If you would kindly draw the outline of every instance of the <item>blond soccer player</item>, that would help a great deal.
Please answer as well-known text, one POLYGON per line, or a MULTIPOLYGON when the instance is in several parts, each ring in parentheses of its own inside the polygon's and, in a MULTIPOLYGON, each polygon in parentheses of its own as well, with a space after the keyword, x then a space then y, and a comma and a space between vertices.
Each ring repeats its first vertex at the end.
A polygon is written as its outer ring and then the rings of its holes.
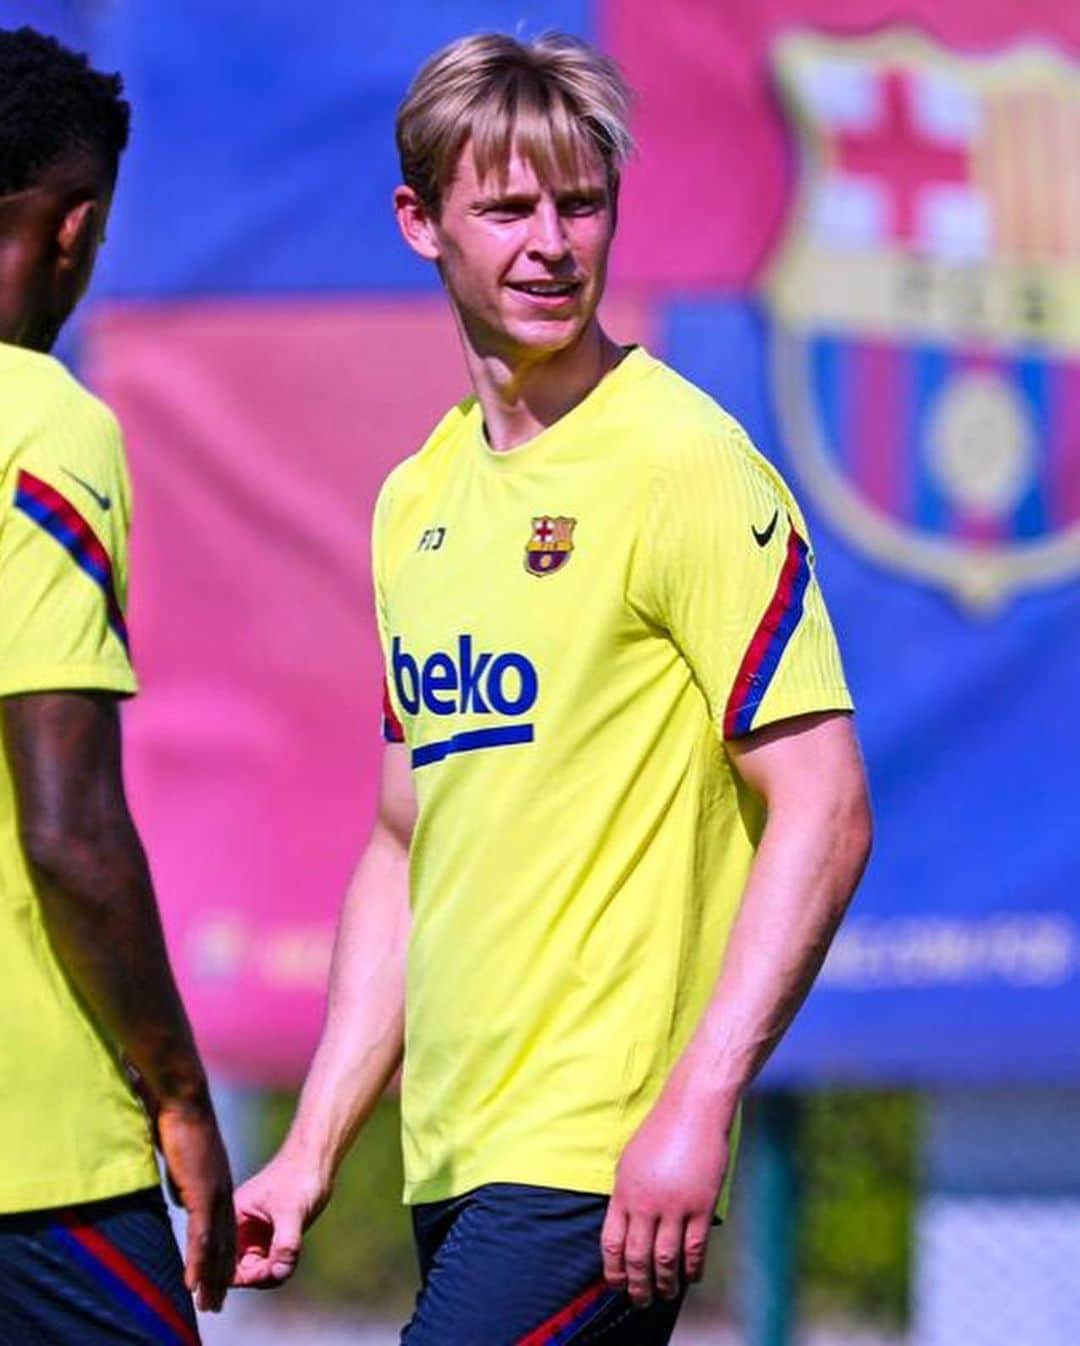
POLYGON ((403 177, 394 205, 405 242, 440 270, 474 390, 386 480, 376 508, 373 542, 377 613, 387 669, 386 746, 378 818, 341 912, 325 1028, 282 1150, 238 1192, 239 1285, 278 1284, 296 1267, 303 1232, 329 1199, 337 1167, 400 1062, 407 1203, 411 1203, 423 1286, 401 1341, 409 1346, 668 1342, 687 1284, 700 1277, 713 1218, 725 1208, 742 1097, 806 996, 868 856, 870 815, 849 697, 802 516, 786 486, 730 415, 642 348, 617 345, 598 322, 628 137, 628 91, 615 65, 584 43, 556 34, 528 43, 489 34, 457 41, 423 66, 400 109, 397 130, 403 177))

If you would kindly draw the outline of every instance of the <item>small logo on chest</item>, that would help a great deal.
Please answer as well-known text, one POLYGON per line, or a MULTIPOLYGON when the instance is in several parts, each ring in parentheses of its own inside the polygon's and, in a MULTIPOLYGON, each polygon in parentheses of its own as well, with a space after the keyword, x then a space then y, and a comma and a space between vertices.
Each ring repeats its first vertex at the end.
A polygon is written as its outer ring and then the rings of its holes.
POLYGON ((573 534, 577 520, 566 516, 544 516, 533 517, 531 536, 525 547, 524 565, 528 573, 536 577, 544 577, 563 567, 569 560, 573 551, 573 534))
POLYGON ((424 529, 417 547, 417 551, 437 551, 441 549, 445 540, 447 531, 446 526, 438 526, 432 528, 424 529))

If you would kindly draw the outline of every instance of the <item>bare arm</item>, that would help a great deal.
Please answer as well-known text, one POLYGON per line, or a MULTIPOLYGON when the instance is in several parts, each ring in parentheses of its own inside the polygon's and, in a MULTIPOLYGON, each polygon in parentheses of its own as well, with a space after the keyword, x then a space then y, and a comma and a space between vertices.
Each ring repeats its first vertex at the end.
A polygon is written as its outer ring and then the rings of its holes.
POLYGON ((233 1237, 229 1219, 231 1184, 202 1065, 170 967, 147 863, 123 791, 120 724, 115 698, 101 693, 53 692, 3 698, 3 736, 17 794, 21 840, 37 885, 44 921, 57 956, 76 991, 103 1030, 123 1051, 151 1096, 162 1146, 172 1179, 190 1215, 187 1260, 188 1288, 199 1289, 200 1307, 219 1307, 228 1283, 233 1237))
POLYGON ((292 1127, 276 1156, 236 1192, 239 1239, 238 1285, 262 1286, 280 1283, 292 1273, 298 1259, 303 1232, 328 1201, 338 1166, 402 1060, 404 1034, 404 975, 409 926, 408 854, 417 811, 406 747, 392 744, 385 750, 376 823, 348 889, 339 920, 324 1028, 303 1087, 292 1127))
POLYGON ((870 849, 871 817, 862 765, 850 716, 815 715, 769 727, 731 746, 738 772, 767 801, 768 819, 714 995, 676 1074, 725 1100, 731 1117, 745 1089, 757 1075, 806 998, 861 877, 870 849))
POLYGON ((767 821, 716 987, 698 1027, 655 1106, 623 1154, 603 1236, 605 1271, 611 1285, 626 1286, 636 1303, 647 1303, 655 1289, 662 1295, 675 1295, 681 1278, 697 1279, 702 1271, 712 1212, 727 1168, 729 1135, 740 1099, 784 1033, 808 993, 862 873, 869 852, 871 824, 864 774, 850 717, 833 713, 802 717, 765 728, 730 746, 739 773, 766 800, 767 821))

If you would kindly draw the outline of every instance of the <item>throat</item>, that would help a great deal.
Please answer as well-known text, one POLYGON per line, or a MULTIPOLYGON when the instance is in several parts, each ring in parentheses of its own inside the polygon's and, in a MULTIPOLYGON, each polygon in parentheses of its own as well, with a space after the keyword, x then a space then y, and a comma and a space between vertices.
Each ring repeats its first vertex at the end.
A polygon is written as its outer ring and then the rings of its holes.
POLYGON ((501 361, 481 361, 479 369, 472 370, 474 387, 484 415, 485 433, 490 447, 497 453, 520 447, 557 422, 585 399, 620 361, 624 351, 596 326, 594 340, 586 342, 587 333, 570 348, 549 354, 544 358, 511 366, 501 361))

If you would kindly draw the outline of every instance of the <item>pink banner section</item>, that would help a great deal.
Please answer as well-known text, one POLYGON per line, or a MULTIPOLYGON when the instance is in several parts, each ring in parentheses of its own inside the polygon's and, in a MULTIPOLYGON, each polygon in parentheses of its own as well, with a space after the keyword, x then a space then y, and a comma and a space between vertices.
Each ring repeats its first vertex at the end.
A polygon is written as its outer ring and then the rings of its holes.
MULTIPOLYGON (((129 628, 143 691, 126 712, 128 786, 154 869, 173 957, 204 1049, 217 1068, 252 1082, 295 1082, 309 1056, 319 1028, 335 917, 347 879, 370 825, 380 753, 381 665, 370 599, 369 520, 377 489, 391 466, 418 447, 437 418, 467 390, 463 362, 444 302, 439 298, 394 302, 247 302, 119 307, 97 312, 88 336, 87 375, 123 423, 136 486, 129 628)), ((610 331, 621 340, 649 341, 647 315, 636 303, 613 301, 605 312, 610 331)))
POLYGON ((640 153, 627 171, 622 196, 614 275, 634 287, 746 289, 754 282, 781 230, 793 183, 794 151, 784 126, 771 66, 773 47, 783 32, 800 29, 854 36, 898 24, 959 51, 983 54, 1030 38, 1044 43, 1056 39, 1066 51, 1080 52, 1080 5, 1059 5, 1049 0, 912 0, 902 6, 892 0, 689 0, 601 0, 599 25, 601 42, 621 63, 638 95, 634 127, 640 153))

